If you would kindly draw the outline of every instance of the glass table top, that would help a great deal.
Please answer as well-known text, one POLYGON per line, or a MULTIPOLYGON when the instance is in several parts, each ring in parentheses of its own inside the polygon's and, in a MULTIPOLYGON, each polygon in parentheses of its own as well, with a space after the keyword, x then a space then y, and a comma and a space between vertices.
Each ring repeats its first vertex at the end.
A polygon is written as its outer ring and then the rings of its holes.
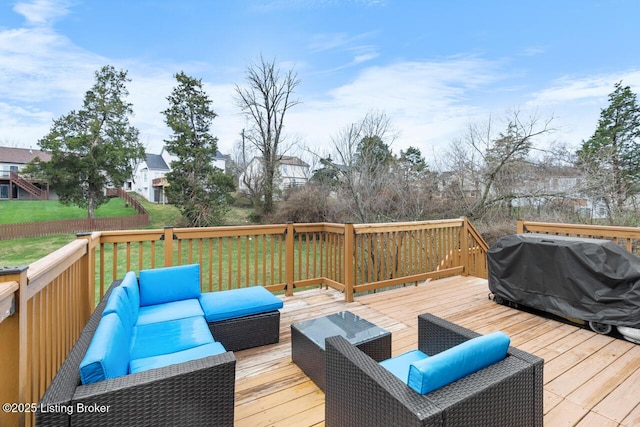
POLYGON ((342 336, 347 339, 350 343, 356 345, 384 335, 389 333, 388 331, 375 325, 368 321, 348 311, 341 312, 318 318, 304 321, 293 324, 292 327, 303 333, 308 338, 324 349, 325 345, 325 338, 333 336, 342 336))

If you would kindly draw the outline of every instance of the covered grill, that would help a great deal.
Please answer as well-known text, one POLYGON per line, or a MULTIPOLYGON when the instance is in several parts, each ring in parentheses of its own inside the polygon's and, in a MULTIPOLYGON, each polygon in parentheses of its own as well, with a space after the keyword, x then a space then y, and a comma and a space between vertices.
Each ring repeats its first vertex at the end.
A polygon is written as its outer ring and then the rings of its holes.
POLYGON ((586 321, 596 332, 609 333, 612 324, 619 327, 640 328, 640 259, 610 240, 553 236, 542 234, 517 234, 500 238, 488 251, 489 287, 497 303, 518 304, 564 317, 586 321))

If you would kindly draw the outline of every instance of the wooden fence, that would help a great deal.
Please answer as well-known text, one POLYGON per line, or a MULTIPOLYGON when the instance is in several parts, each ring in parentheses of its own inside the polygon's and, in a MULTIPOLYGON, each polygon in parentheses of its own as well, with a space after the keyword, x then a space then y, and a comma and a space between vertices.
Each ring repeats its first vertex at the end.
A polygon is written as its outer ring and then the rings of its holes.
POLYGON ((201 228, 166 228, 157 230, 109 231, 86 233, 73 242, 26 267, 0 269, 0 286, 2 299, 16 297, 16 312, 0 322, 0 400, 4 403, 16 403, 16 411, 0 412, 0 426, 34 425, 33 410, 75 342, 95 305, 113 279, 122 278, 126 271, 198 262, 201 266, 202 291, 227 289, 261 284, 272 291, 291 295, 297 290, 313 286, 333 287, 342 291, 346 301, 352 301, 356 294, 435 278, 460 274, 486 277, 486 244, 465 218, 451 220, 385 224, 302 224, 201 228))
POLYGON ((56 234, 77 233, 98 230, 121 230, 144 227, 149 224, 149 215, 141 204, 121 189, 110 189, 107 194, 122 198, 136 210, 137 215, 120 217, 83 219, 75 219, 51 221, 7 224, 0 224, 0 240, 4 240, 31 237, 38 237, 56 234))

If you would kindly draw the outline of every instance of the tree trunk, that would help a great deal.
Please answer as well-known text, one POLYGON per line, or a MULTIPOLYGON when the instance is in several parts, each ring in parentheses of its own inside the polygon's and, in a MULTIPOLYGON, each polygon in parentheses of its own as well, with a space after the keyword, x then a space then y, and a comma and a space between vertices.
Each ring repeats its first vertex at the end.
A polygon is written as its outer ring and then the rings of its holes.
POLYGON ((89 220, 94 218, 95 210, 95 199, 94 197, 90 195, 88 198, 87 211, 89 220))

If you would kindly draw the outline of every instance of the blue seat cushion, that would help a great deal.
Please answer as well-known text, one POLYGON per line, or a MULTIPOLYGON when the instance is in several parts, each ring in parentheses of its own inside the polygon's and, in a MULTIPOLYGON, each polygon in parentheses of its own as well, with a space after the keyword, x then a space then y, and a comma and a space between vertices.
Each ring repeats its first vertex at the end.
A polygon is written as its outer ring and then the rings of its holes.
POLYGON ((262 286, 252 286, 254 287, 241 288, 215 292, 208 292, 202 293, 199 299, 202 307, 204 311, 207 322, 213 322, 250 315, 264 313, 276 310, 283 307, 283 302, 262 286))
POLYGON ((199 302, 199 300, 194 298, 194 299, 183 300, 141 307, 138 314, 137 325, 143 325, 152 323, 156 323, 185 318, 199 316, 203 317, 204 313, 199 302))
POLYGON ((140 297, 138 281, 135 272, 131 271, 126 273, 120 285, 124 289, 126 290, 128 298, 135 310, 134 313, 134 317, 137 317, 137 310, 140 305, 140 297))
POLYGON ((131 360, 129 367, 130 373, 134 373, 181 363, 227 352, 220 342, 213 342, 215 343, 206 344, 177 352, 155 356, 131 360))
POLYGON ((132 302, 130 300, 126 289, 121 286, 116 286, 112 291, 108 299, 102 314, 103 317, 113 313, 117 314, 127 327, 131 330, 137 322, 138 307, 134 307, 132 302))
POLYGON ((420 360, 426 359, 429 356, 419 350, 412 350, 395 357, 379 362, 379 364, 388 370, 405 383, 408 383, 409 369, 411 364, 420 360))
POLYGON ((131 333, 131 329, 127 327, 116 313, 111 313, 101 318, 85 355, 79 366, 80 377, 83 384, 88 384, 125 375, 128 373, 130 356, 129 351, 131 333))
POLYGON ((505 358, 510 344, 510 338, 502 332, 498 332, 474 338, 430 357, 411 363, 409 370, 408 385, 418 393, 424 394, 437 389, 493 364, 505 358))
POLYGON ((140 291, 140 306, 144 306, 153 305, 182 300, 196 298, 200 297, 200 266, 197 264, 186 265, 145 270, 140 271, 139 285, 140 291))
POLYGON ((214 339, 203 316, 196 316, 187 318, 143 325, 137 325, 133 330, 133 334, 131 342, 130 360, 138 359, 177 352, 202 345, 213 343, 214 339))

